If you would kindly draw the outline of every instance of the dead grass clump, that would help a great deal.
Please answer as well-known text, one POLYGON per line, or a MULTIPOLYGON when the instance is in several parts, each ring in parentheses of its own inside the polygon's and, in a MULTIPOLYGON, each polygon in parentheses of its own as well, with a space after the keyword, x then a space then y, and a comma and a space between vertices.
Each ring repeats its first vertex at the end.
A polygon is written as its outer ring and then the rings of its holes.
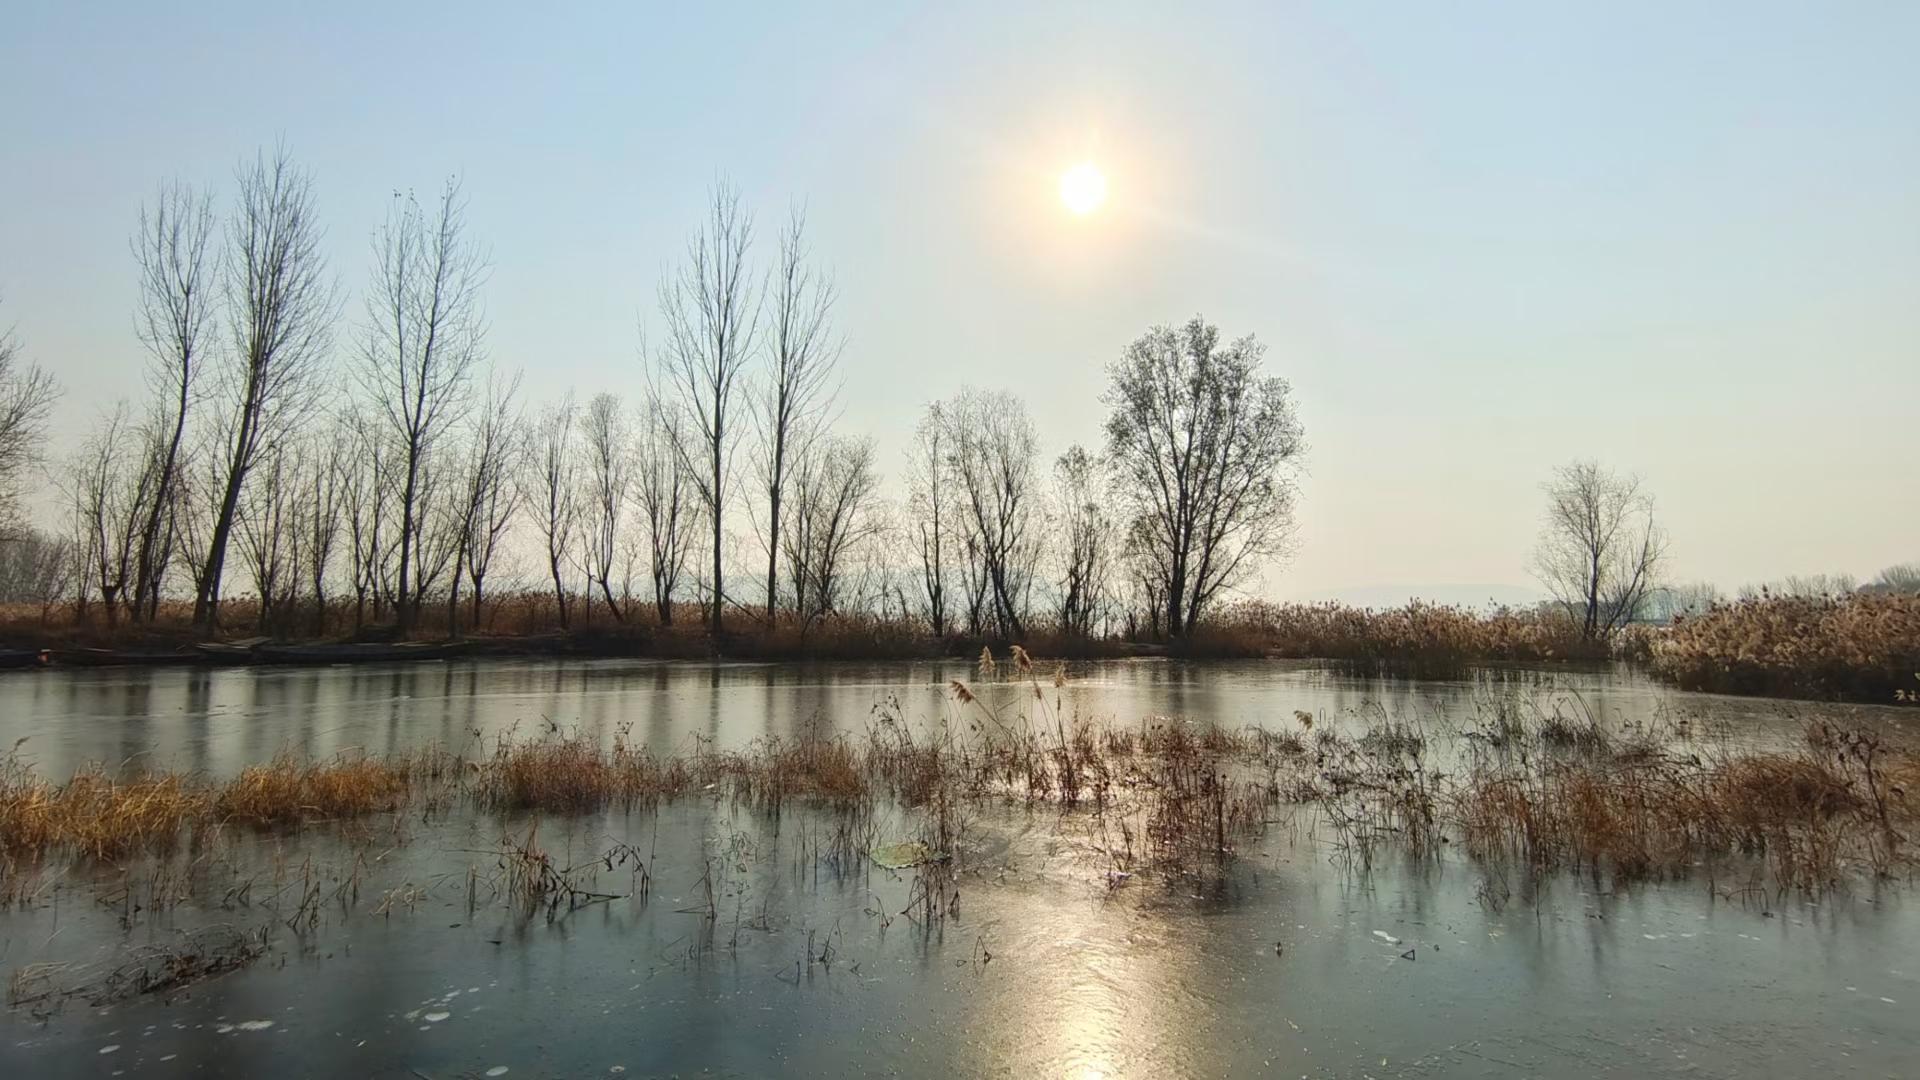
POLYGON ((301 766, 289 755, 282 755, 265 764, 246 767, 220 791, 216 801, 216 813, 222 818, 245 824, 279 826, 297 823, 306 817, 303 807, 304 789, 301 766))
POLYGON ((1780 887, 1817 891, 1835 885, 1856 871, 1889 876, 1910 861, 1903 844, 1914 823, 1914 808, 1891 777, 1914 766, 1915 758, 1883 755, 1870 735, 1816 733, 1805 752, 1749 754, 1708 761, 1694 755, 1614 755, 1476 766, 1454 798, 1454 811, 1471 853, 1484 858, 1518 857, 1537 870, 1582 865, 1624 880, 1675 876, 1731 855, 1758 857, 1780 887))
POLYGON ((895 798, 907 807, 918 807, 926 804, 949 785, 948 760, 936 746, 915 744, 910 738, 883 739, 877 733, 870 738, 866 759, 867 770, 887 785, 895 798))
POLYGON ((290 754, 281 754, 267 764, 248 767, 220 789, 213 802, 213 813, 222 820, 262 827, 285 827, 313 820, 345 819, 396 808, 406 797, 409 787, 409 775, 394 763, 364 756, 346 757, 318 763, 302 763, 290 754))
POLYGON ((1593 716, 1571 717, 1557 710, 1541 719, 1537 735, 1541 743, 1550 748, 1592 754, 1608 753, 1612 745, 1611 737, 1593 716))
POLYGON ((110 858, 142 846, 170 842, 203 814, 208 801, 205 792, 178 775, 138 773, 119 780, 97 765, 82 770, 61 786, 44 781, 15 756, 0 764, 0 854, 37 855, 56 848, 69 848, 93 858, 110 858))
POLYGON ((621 739, 610 752, 602 752, 596 742, 577 736, 521 741, 501 740, 490 758, 477 764, 476 796, 484 803, 501 809, 581 813, 611 805, 651 805, 694 789, 707 764, 704 754, 663 760, 642 749, 633 749, 621 739))
POLYGON ((119 782, 98 771, 77 776, 62 789, 60 803, 64 841, 97 858, 107 858, 143 846, 169 842, 204 814, 207 803, 206 794, 177 774, 139 774, 119 782))
POLYGON ((1473 774, 1455 799, 1455 807, 1470 853, 1496 862, 1515 855, 1536 871, 1581 865, 1628 881, 1654 877, 1691 865, 1696 853, 1721 845, 1701 830, 1714 822, 1701 801, 1674 774, 1639 762, 1550 762, 1532 770, 1473 774))
POLYGON ((0 765, 0 850, 10 854, 39 852, 53 845, 58 832, 54 810, 56 796, 54 788, 15 755, 9 755, 0 765))
POLYGON ((1425 739, 1414 726, 1400 721, 1388 721, 1369 729, 1360 739, 1360 747, 1369 753, 1393 756, 1417 756, 1425 749, 1425 739))
POLYGON ((732 782, 735 794, 768 809, 777 810, 792 798, 807 798, 845 809, 866 802, 871 792, 863 762, 846 739, 838 738, 805 738, 797 740, 770 738, 742 753, 721 757, 716 771, 732 782))
POLYGON ((1780 755, 1766 755, 1733 760, 1721 766, 1713 777, 1711 799, 1726 810, 1730 821, 1745 826, 1781 827, 1859 813, 1866 801, 1845 776, 1818 760, 1780 755))

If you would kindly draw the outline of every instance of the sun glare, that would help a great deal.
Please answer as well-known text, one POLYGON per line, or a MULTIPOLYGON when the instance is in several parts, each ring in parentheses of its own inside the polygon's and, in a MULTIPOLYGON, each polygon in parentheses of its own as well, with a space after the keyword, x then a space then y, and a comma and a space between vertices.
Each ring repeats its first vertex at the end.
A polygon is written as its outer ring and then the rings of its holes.
POLYGON ((1093 162, 1082 162, 1066 171, 1060 178, 1059 189, 1062 203, 1076 215, 1087 215, 1100 208, 1107 198, 1107 178, 1093 162))

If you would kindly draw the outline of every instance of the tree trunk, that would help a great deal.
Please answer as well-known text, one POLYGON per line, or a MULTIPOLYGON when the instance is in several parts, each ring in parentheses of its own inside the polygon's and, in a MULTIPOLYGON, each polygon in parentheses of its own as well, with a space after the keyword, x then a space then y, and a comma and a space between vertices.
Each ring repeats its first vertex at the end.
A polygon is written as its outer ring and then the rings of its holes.
POLYGON ((251 422, 243 419, 243 428, 236 447, 220 509, 216 519, 209 550, 198 583, 194 616, 194 625, 204 631, 211 631, 217 627, 217 611, 220 598, 220 585, 238 501, 245 475, 243 453, 239 448, 250 435, 251 422))
MULTIPOLYGON (((777 571, 779 544, 781 501, 781 484, 777 481, 769 487, 770 507, 766 607, 766 616, 769 627, 773 626, 777 609, 777 571)), ((776 447, 773 470, 776 477, 780 476, 784 447, 776 447)))
POLYGON ((159 567, 155 565, 155 549, 159 543, 160 522, 169 503, 180 445, 183 439, 189 388, 183 376, 174 428, 162 466, 152 510, 142 531, 138 559, 133 614, 135 622, 143 621, 142 612, 152 595, 152 611, 157 612, 157 600, 160 589, 159 567))
POLYGON ((723 458, 724 434, 717 407, 712 456, 712 555, 713 589, 710 635, 716 647, 724 635, 723 620, 723 508, 722 489, 724 466, 723 458))
POLYGON ((569 610, 559 560, 550 550, 549 564, 555 592, 559 625, 563 631, 569 628, 569 610))
POLYGON ((410 447, 406 482, 403 489, 401 529, 402 534, 398 572, 398 592, 397 623, 399 635, 403 639, 413 624, 417 608, 410 595, 409 580, 413 525, 412 518, 417 489, 418 454, 410 447))

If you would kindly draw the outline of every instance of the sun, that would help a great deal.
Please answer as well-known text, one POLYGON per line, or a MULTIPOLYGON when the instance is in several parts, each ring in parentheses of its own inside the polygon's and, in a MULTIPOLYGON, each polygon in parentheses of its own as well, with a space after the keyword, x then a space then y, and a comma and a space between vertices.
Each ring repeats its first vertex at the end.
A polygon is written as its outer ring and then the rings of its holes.
POLYGON ((1069 169, 1060 177, 1059 186, 1060 197, 1064 205, 1076 215, 1085 216, 1099 209, 1106 200, 1108 188, 1106 175, 1090 161, 1078 164, 1069 169))

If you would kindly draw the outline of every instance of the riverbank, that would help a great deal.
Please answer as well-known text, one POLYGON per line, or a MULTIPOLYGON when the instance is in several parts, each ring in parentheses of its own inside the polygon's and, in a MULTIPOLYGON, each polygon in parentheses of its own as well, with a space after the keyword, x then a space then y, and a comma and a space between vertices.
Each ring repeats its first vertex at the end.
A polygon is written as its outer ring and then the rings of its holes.
POLYGON ((565 630, 547 625, 536 602, 522 598, 495 601, 480 629, 450 636, 444 611, 402 640, 391 626, 361 626, 338 609, 302 621, 313 632, 205 640, 177 610, 165 609, 149 623, 100 626, 86 619, 0 612, 0 668, 144 665, 343 664, 466 657, 585 657, 752 661, 925 661, 1007 654, 1017 644, 1032 654, 1067 660, 1163 657, 1198 659, 1300 659, 1328 663, 1350 673, 1409 678, 1459 679, 1488 664, 1555 666, 1621 660, 1646 664, 1654 675, 1681 688, 1733 694, 1885 704, 1920 704, 1920 597, 1865 594, 1826 599, 1764 598, 1721 607, 1666 627, 1634 624, 1607 642, 1586 640, 1568 619, 1549 611, 1479 610, 1415 603, 1385 611, 1333 605, 1231 604, 1184 639, 1070 634, 1040 625, 1014 641, 979 634, 932 634, 921 620, 846 613, 810 620, 735 611, 717 639, 690 607, 668 624, 637 610, 618 623, 604 614, 565 630))
MULTIPOLYGON (((947 660, 975 657, 995 646, 979 639, 906 638, 851 650, 844 640, 783 640, 744 635, 716 650, 705 635, 604 632, 518 636, 476 636, 453 640, 361 641, 247 639, 181 642, 174 645, 13 647, 0 649, 0 669, 49 667, 70 668, 133 666, 205 666, 384 663, 465 658, 626 658, 682 660, 803 661, 947 660)), ((1227 658, 1238 654, 1171 647, 1164 643, 1087 639, 1059 645, 1053 656, 1073 660, 1149 657, 1227 658)))

